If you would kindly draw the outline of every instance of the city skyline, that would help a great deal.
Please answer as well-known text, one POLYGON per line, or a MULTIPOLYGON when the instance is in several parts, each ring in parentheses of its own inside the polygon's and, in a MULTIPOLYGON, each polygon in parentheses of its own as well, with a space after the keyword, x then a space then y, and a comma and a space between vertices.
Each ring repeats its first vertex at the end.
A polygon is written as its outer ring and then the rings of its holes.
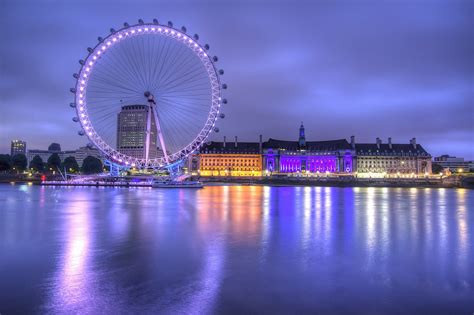
POLYGON ((234 2, 202 4, 181 2, 175 5, 147 2, 117 5, 111 14, 108 2, 75 2, 66 6, 53 2, 20 2, 8 1, 2 3, 0 17, 5 28, 17 32, 4 32, 0 38, 0 50, 2 58, 0 85, 2 110, 0 121, 0 152, 8 152, 12 138, 27 141, 28 150, 44 148, 51 142, 62 143, 65 149, 73 149, 87 144, 88 140, 77 135, 79 127, 70 120, 75 115, 68 106, 73 97, 68 91, 74 82, 72 75, 79 67, 77 61, 86 55, 86 47, 94 45, 97 37, 107 34, 109 27, 117 27, 126 21, 133 23, 139 18, 150 21, 155 17, 162 22, 172 20, 177 25, 186 24, 190 33, 202 33, 201 42, 211 42, 211 53, 221 57, 219 64, 226 72, 223 78, 229 86, 228 94, 229 104, 223 109, 227 118, 218 124, 221 132, 210 139, 220 141, 224 135, 246 141, 255 141, 259 135, 291 140, 298 138, 293 129, 303 120, 307 128, 307 139, 318 140, 355 137, 359 142, 375 142, 376 137, 407 143, 415 136, 433 156, 448 154, 473 159, 473 111, 471 82, 474 62, 470 57, 474 44, 469 40, 474 34, 474 25, 468 14, 473 5, 465 1, 442 3, 438 2, 394 3, 369 2, 301 3, 295 6, 288 2, 266 3, 234 2), (95 15, 93 23, 76 23, 89 14, 95 15), (22 16, 28 16, 28 23, 17 23, 22 16), (278 17, 284 12, 284 24, 278 17), (32 32, 31 25, 37 25, 38 29, 32 32), (94 4, 94 13, 87 11, 94 4))

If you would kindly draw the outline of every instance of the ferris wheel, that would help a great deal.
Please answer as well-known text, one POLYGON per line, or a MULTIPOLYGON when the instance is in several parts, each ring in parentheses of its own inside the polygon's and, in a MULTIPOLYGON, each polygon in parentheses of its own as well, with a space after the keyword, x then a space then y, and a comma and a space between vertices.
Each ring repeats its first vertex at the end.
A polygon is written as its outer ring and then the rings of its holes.
POLYGON ((81 69, 72 76, 76 79, 75 87, 69 90, 75 95, 75 101, 69 105, 77 111, 73 121, 80 123, 81 129, 78 135, 85 136, 112 162, 126 167, 149 168, 165 168, 184 159, 200 147, 212 132, 218 132, 217 119, 226 117, 220 110, 221 105, 228 102, 222 96, 222 90, 228 87, 220 82, 220 77, 225 72, 216 68, 217 57, 209 55, 209 44, 201 45, 197 34, 189 36, 184 26, 180 29, 174 28, 172 22, 162 25, 155 19, 149 24, 140 19, 136 25, 125 24, 120 30, 111 29, 108 36, 98 38, 98 44, 93 48, 87 48, 88 53, 85 59, 79 61, 81 69))

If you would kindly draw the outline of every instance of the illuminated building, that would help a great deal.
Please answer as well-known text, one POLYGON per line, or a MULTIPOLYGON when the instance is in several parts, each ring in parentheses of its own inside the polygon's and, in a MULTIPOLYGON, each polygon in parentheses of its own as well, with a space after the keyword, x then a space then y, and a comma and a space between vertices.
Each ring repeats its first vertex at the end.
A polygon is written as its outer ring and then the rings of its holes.
POLYGON ((444 169, 448 169, 452 172, 458 172, 456 173, 465 172, 469 172, 470 170, 470 162, 464 160, 464 158, 460 158, 447 155, 442 155, 434 158, 434 162, 432 162, 439 165, 444 169))
POLYGON ((351 136, 351 146, 355 149, 357 158, 357 174, 363 177, 369 177, 398 176, 404 177, 421 174, 431 174, 431 155, 419 144, 417 144, 415 138, 411 139, 409 144, 393 144, 390 137, 387 144, 382 143, 381 139, 377 138, 375 143, 355 143, 355 138, 351 136))
POLYGON ((199 151, 199 172, 201 176, 262 176, 261 136, 260 139, 260 143, 248 142, 238 142, 235 136, 235 143, 227 143, 224 136, 224 142, 210 142, 202 146, 202 147, 199 151))
POLYGON ((264 168, 267 174, 280 173, 324 173, 328 172, 333 173, 351 173, 353 170, 353 151, 346 139, 323 141, 306 141, 304 127, 302 123, 299 130, 299 137, 298 141, 292 141, 276 140, 271 138, 263 144, 263 158, 264 168))
MULTIPOLYGON (((145 105, 127 105, 122 107, 121 111, 118 113, 117 134, 117 151, 129 156, 137 158, 144 158, 146 155, 146 144, 148 115, 151 115, 151 111, 149 111, 149 106, 145 105)), ((154 116, 152 114, 151 119, 149 157, 154 158, 158 156, 157 141, 157 129, 154 116)))
POLYGON ((18 154, 22 154, 26 155, 26 143, 25 141, 17 140, 12 140, 11 143, 11 157, 12 157, 18 154))

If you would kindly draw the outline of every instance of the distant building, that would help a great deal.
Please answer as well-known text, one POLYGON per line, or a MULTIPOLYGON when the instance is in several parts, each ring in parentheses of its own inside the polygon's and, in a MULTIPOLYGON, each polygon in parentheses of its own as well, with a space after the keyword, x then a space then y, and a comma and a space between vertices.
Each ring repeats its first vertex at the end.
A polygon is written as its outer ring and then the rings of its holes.
POLYGON ((59 152, 61 151, 61 147, 60 144, 56 143, 51 143, 48 148, 48 151, 55 152, 59 152))
MULTIPOLYGON (((28 165, 36 155, 37 156, 38 156, 46 163, 51 155, 55 153, 60 157, 61 161, 62 161, 67 157, 71 156, 75 156, 76 151, 74 150, 69 150, 65 151, 57 150, 58 146, 51 146, 50 144, 50 148, 54 149, 52 150, 28 150, 27 157, 28 161, 28 165)), ((60 150, 60 145, 59 148, 60 150)))
POLYGON ((452 172, 469 172, 471 167, 470 166, 471 162, 463 160, 465 159, 463 158, 455 157, 447 155, 442 155, 438 157, 435 157, 433 163, 439 165, 444 168, 442 169, 447 169, 447 168, 452 172))
POLYGON ((81 167, 84 159, 88 156, 96 157, 101 160, 104 158, 101 152, 97 149, 93 147, 88 146, 82 147, 76 150, 61 150, 61 146, 56 143, 52 143, 48 148, 48 150, 28 150, 27 155, 28 163, 30 163, 35 156, 38 156, 46 163, 52 154, 57 153, 62 162, 66 158, 71 156, 75 158, 80 168, 81 167))
POLYGON ((199 151, 199 158, 198 160, 199 172, 201 176, 262 176, 262 163, 261 146, 256 142, 239 142, 236 136, 234 142, 227 143, 225 136, 224 138, 224 142, 210 142, 203 145, 199 151))
POLYGON ((21 140, 12 140, 11 143, 11 154, 12 158, 13 156, 18 154, 22 154, 26 155, 26 142, 21 140))
POLYGON ((387 144, 382 143, 381 139, 377 138, 375 143, 355 143, 355 138, 351 136, 351 145, 356 153, 356 170, 358 175, 374 177, 391 176, 408 176, 424 174, 431 174, 432 170, 431 160, 431 156, 421 145, 416 143, 416 138, 411 139, 409 144, 393 144, 390 137, 387 144))
POLYGON ((146 105, 129 105, 123 106, 118 114, 117 133, 117 151, 129 156, 136 158, 146 158, 146 145, 147 129, 148 115, 151 115, 151 128, 149 150, 149 158, 155 158, 163 154, 157 147, 157 129, 154 115, 150 112, 150 107, 146 105))
POLYGON ((74 156, 80 168, 82 166, 83 162, 86 157, 91 156, 102 160, 103 158, 102 153, 97 149, 93 147, 85 146, 86 147, 81 147, 77 150, 75 152, 73 156, 74 156))

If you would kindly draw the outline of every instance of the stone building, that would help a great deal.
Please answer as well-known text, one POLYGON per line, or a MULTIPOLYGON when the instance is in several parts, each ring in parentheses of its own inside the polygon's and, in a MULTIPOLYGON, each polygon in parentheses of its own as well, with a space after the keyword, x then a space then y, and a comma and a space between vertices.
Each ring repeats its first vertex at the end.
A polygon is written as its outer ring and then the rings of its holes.
POLYGON ((381 139, 377 138, 375 143, 356 143, 353 135, 351 138, 351 147, 355 150, 356 156, 356 166, 355 170, 358 176, 367 177, 382 177, 386 176, 397 177, 407 177, 415 175, 424 175, 431 174, 431 156, 421 145, 416 143, 416 138, 412 138, 408 144, 394 144, 389 137, 387 143, 382 143, 381 139))
POLYGON ((236 136, 234 142, 228 143, 225 136, 223 142, 210 142, 202 146, 199 151, 198 166, 200 176, 262 176, 261 136, 260 143, 254 142, 239 142, 236 136))
POLYGON ((292 141, 278 140, 270 138, 267 142, 263 143, 263 167, 266 174, 281 173, 351 173, 353 170, 353 158, 354 152, 350 145, 346 139, 323 141, 306 141, 304 124, 302 123, 299 130, 299 137, 298 141, 292 141))

